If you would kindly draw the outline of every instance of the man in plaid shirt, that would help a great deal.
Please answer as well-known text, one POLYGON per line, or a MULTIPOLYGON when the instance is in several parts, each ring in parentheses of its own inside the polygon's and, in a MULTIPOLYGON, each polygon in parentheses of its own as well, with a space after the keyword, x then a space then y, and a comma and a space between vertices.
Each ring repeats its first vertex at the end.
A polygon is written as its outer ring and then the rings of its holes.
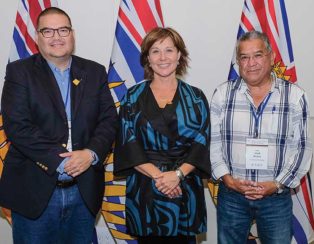
POLYGON ((256 220, 258 234, 262 243, 290 243, 292 236, 292 202, 289 188, 296 188, 300 183, 300 179, 309 171, 312 154, 312 145, 308 133, 309 108, 305 92, 297 85, 278 78, 272 71, 275 55, 265 34, 257 31, 252 31, 244 34, 238 41, 236 50, 240 76, 237 80, 228 81, 222 84, 215 90, 211 104, 211 144, 210 148, 213 178, 221 181, 219 188, 217 212, 218 230, 218 243, 234 244, 239 243, 246 243, 252 221, 256 220))

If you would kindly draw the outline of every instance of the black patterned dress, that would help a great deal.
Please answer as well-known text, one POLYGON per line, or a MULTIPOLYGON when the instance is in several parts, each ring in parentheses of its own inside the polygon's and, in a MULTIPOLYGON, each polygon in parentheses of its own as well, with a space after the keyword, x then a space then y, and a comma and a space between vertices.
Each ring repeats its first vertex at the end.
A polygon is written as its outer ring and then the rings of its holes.
POLYGON ((210 124, 208 103, 206 97, 200 89, 193 87, 178 79, 178 86, 173 101, 164 108, 159 107, 150 88, 151 81, 146 81, 129 89, 121 103, 120 112, 120 130, 116 145, 114 157, 114 173, 118 176, 127 176, 126 187, 126 223, 128 233, 135 236, 172 236, 183 235, 192 236, 206 231, 207 225, 206 207, 202 179, 210 176, 209 147, 210 124), (182 196, 171 199, 156 189, 154 180, 136 171, 134 167, 151 161, 162 171, 174 170, 184 162, 194 165, 196 169, 186 177, 181 184, 182 196))

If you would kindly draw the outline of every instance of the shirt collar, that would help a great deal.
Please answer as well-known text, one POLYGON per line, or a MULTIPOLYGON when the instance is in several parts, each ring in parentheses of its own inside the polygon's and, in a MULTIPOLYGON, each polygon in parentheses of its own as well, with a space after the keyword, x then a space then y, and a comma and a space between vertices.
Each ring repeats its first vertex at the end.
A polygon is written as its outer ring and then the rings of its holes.
POLYGON ((72 57, 70 57, 68 64, 65 70, 63 71, 62 71, 56 66, 51 62, 50 63, 47 59, 47 62, 50 68, 53 72, 57 72, 61 73, 65 72, 69 72, 71 65, 72 61, 72 57))
MULTIPOLYGON (((238 89, 240 92, 244 94, 245 93, 248 91, 248 87, 246 83, 242 77, 240 77, 234 82, 233 87, 233 89, 238 89)), ((279 85, 279 78, 276 76, 275 72, 271 72, 272 86, 270 91, 273 92, 276 90, 276 91, 280 92, 279 85)))

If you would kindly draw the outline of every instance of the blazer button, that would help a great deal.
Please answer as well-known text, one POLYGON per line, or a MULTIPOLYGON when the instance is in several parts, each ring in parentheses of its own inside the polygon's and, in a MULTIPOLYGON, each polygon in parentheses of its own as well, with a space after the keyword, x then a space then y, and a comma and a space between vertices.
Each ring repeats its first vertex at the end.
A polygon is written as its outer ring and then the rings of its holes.
POLYGON ((67 145, 64 143, 63 142, 62 147, 66 148, 67 145))

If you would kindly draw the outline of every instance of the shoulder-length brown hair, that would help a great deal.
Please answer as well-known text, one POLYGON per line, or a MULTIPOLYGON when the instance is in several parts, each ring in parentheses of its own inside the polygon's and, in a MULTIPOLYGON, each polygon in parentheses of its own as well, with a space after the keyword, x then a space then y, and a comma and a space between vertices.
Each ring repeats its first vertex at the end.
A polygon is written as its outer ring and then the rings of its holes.
POLYGON ((186 74, 187 69, 188 65, 189 55, 184 42, 181 36, 173 29, 169 27, 165 28, 161 27, 158 27, 151 30, 145 37, 142 42, 141 47, 141 51, 140 62, 144 69, 144 79, 153 79, 153 71, 149 64, 148 57, 150 49, 156 41, 164 40, 168 37, 170 37, 174 44, 174 45, 181 54, 178 65, 176 69, 176 74, 180 76, 186 74))

